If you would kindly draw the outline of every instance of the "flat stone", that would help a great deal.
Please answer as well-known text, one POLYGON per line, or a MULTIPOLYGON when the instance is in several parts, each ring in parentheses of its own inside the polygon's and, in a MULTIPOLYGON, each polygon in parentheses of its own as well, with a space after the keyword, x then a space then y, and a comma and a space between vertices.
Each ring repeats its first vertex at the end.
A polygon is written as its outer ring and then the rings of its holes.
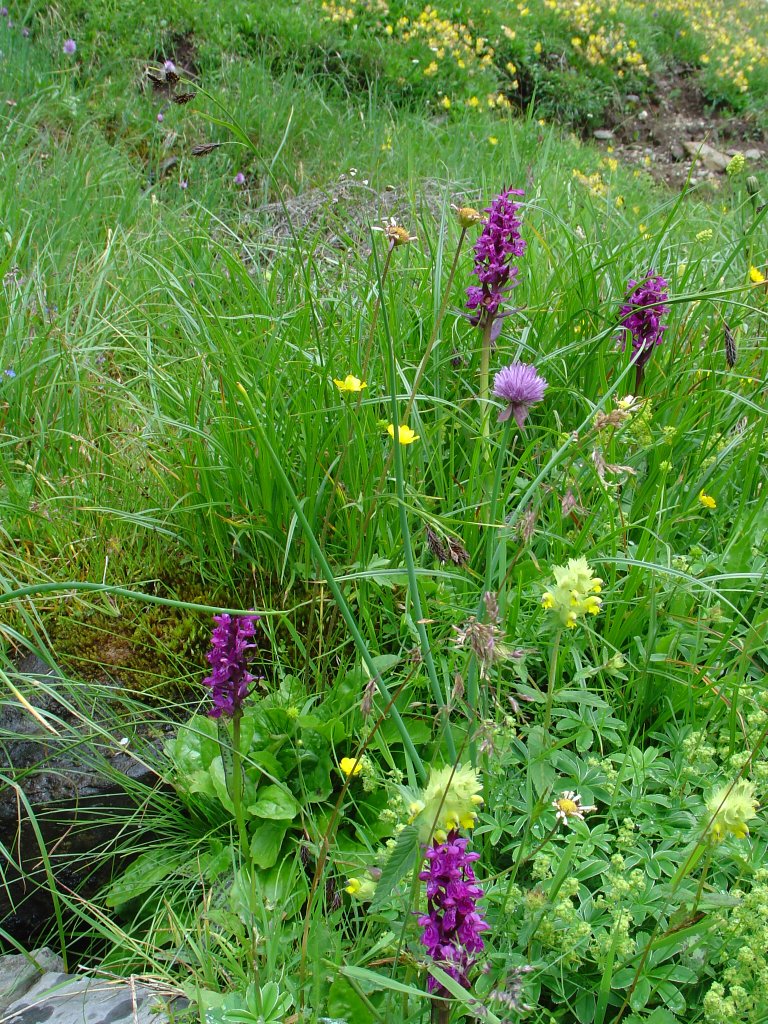
POLYGON ((58 972, 47 972, 18 999, 6 1007, 1 1024, 162 1024, 169 1020, 168 1007, 171 1001, 178 1007, 181 1000, 170 997, 156 987, 140 981, 130 982, 96 978, 89 976, 73 976, 58 972))
POLYGON ((606 129, 598 129, 593 131, 593 136, 596 140, 605 141, 613 139, 614 135, 613 131, 606 129))
POLYGON ((744 157, 749 160, 755 161, 761 159, 763 155, 761 151, 755 148, 752 148, 744 151, 744 157))
POLYGON ((39 978, 41 974, 63 970, 63 961, 46 946, 32 951, 27 955, 7 955, 0 957, 0 1014, 4 1014, 5 1010, 13 1003, 23 997, 39 978))
POLYGON ((682 144, 688 154, 698 159, 708 171, 724 172, 729 162, 729 157, 725 154, 715 149, 707 143, 692 141, 686 141, 682 144))

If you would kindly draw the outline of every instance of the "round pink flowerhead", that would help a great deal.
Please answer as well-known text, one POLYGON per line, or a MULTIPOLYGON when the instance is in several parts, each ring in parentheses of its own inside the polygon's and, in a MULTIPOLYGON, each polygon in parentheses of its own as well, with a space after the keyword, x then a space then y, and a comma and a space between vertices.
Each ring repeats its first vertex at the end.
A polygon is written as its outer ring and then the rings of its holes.
POLYGON ((246 184, 246 179, 244 173, 240 171, 235 175, 234 180, 235 185, 242 186, 246 184))
POLYGON ((167 73, 176 73, 176 66, 172 60, 169 59, 164 61, 163 70, 167 73))
POLYGON ((518 426, 522 428, 531 405, 542 400, 548 382, 538 374, 534 366, 517 362, 500 370, 494 377, 493 395, 508 402, 498 415, 498 422, 505 422, 512 414, 518 426))
POLYGON ((70 38, 65 41, 62 48, 64 53, 67 55, 74 55, 77 49, 77 45, 75 41, 70 38))

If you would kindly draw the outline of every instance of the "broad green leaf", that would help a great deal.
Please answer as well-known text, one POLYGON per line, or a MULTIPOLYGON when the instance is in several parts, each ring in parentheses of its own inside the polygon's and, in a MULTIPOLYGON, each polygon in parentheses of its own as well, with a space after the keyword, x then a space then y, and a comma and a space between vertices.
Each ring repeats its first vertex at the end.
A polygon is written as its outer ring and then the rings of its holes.
POLYGON ((267 869, 273 867, 278 858, 283 839, 287 829, 287 825, 266 821, 257 825, 250 845, 251 857, 256 866, 262 869, 267 869))
POLYGON ((284 789, 276 785, 270 785, 259 790, 257 801, 247 808, 248 813, 255 817, 273 820, 292 820, 300 812, 300 806, 294 797, 284 789))

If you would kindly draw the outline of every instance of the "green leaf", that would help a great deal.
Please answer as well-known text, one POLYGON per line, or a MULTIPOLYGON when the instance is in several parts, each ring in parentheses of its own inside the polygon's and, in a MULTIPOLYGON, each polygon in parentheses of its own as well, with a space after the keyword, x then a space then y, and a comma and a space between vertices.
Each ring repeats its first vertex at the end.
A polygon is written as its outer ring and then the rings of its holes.
POLYGON ((234 813, 234 806, 229 791, 222 759, 220 756, 213 760, 209 768, 210 777, 216 796, 221 803, 230 813, 234 813))
POLYGON ((109 907, 118 908, 153 888, 188 859, 187 854, 178 851, 172 852, 157 848, 148 851, 139 856, 110 886, 105 901, 109 907))
POLYGON ((381 877, 378 882, 372 903, 372 907, 378 907, 390 894, 400 880, 412 870, 416 863, 418 847, 418 829, 414 824, 405 827, 398 835, 395 847, 392 851, 383 868, 381 877))
POLYGON ((248 813, 256 817, 274 820, 292 820, 300 812, 300 806, 294 797, 286 790, 276 785, 270 785, 259 790, 257 802, 247 808, 248 813))
POLYGON ((265 822, 258 825, 251 841, 250 851, 253 862, 261 869, 272 868, 277 861, 284 836, 288 826, 274 822, 265 822))
POLYGON ((347 979, 342 977, 337 977, 331 985, 328 993, 326 1011, 329 1016, 353 1021, 357 1024, 371 1024, 378 1019, 371 1011, 364 1001, 352 987, 347 979))

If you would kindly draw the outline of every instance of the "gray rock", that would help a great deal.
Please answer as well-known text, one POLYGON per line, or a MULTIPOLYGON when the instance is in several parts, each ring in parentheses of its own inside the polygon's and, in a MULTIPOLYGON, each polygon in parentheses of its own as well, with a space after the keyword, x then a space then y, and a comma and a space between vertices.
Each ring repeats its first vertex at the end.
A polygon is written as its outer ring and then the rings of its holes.
POLYGON ((755 148, 752 148, 744 151, 744 155, 746 159, 754 161, 761 159, 763 154, 760 150, 755 148))
POLYGON ((614 135, 613 131, 606 129, 598 129, 593 131, 593 135, 595 139, 602 141, 607 141, 613 139, 614 135))
POLYGON ((9 1005, 0 1019, 0 1024, 162 1024, 169 1019, 168 1007, 172 1002, 175 1008, 188 1003, 156 986, 139 981, 110 980, 85 976, 72 976, 59 972, 47 972, 20 998, 9 1005))
POLYGON ((3 1014, 10 1005, 21 998, 35 983, 42 973, 62 970, 64 965, 60 957, 46 946, 32 951, 29 955, 8 955, 0 957, 0 1014, 3 1014))
POLYGON ((715 172, 724 172, 729 162, 729 157, 725 154, 715 149, 707 143, 694 141, 686 141, 682 144, 689 155, 698 159, 707 170, 715 172))

